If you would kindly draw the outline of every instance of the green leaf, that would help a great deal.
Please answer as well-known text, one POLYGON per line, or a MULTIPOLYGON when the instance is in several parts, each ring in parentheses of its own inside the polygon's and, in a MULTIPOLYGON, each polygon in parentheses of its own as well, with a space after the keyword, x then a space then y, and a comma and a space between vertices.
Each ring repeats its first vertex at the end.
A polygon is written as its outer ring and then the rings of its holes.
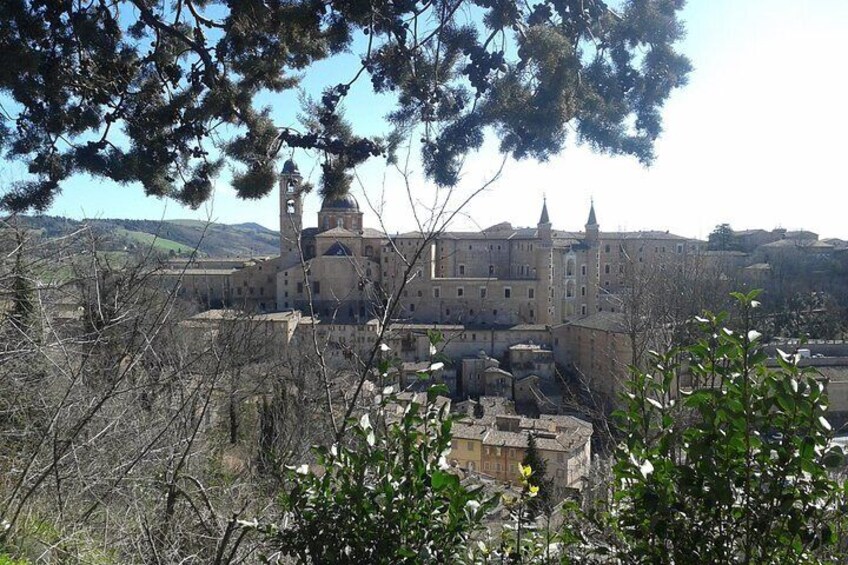
POLYGON ((431 484, 434 489, 438 490, 442 490, 448 487, 454 488, 459 486, 459 480, 456 475, 437 470, 433 472, 431 479, 431 484))

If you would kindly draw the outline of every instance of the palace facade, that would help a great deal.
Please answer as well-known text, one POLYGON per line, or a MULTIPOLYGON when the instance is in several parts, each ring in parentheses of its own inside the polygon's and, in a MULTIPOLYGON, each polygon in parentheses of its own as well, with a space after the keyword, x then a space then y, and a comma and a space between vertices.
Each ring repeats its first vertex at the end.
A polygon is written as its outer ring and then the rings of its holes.
POLYGON ((702 242, 659 231, 601 232, 593 204, 582 232, 555 230, 545 201, 536 227, 514 227, 507 221, 479 231, 430 234, 413 232, 390 236, 364 225, 362 212, 354 195, 324 201, 318 214, 317 227, 303 228, 303 198, 297 166, 289 160, 284 167, 280 193, 280 256, 248 260, 239 265, 205 260, 170 273, 181 278, 183 291, 211 307, 231 306, 261 312, 300 310, 322 319, 348 323, 363 322, 378 316, 393 295, 401 302, 392 319, 425 324, 460 324, 466 326, 492 327, 525 324, 554 325, 621 307, 615 297, 627 287, 628 263, 646 263, 660 270, 701 250, 702 242))

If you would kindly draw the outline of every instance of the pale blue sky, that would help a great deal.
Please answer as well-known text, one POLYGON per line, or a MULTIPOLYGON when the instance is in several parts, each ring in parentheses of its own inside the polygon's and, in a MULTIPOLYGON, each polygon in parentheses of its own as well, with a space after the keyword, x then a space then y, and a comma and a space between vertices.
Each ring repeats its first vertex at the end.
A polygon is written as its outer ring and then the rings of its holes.
MULTIPOLYGON (((589 201, 594 196, 601 230, 660 229, 694 237, 705 237, 717 223, 728 222, 735 228, 807 228, 827 237, 848 238, 848 192, 845 133, 848 129, 848 0, 691 0, 683 15, 689 34, 681 46, 695 66, 688 86, 676 92, 664 109, 664 134, 656 146, 657 160, 648 170, 633 159, 592 154, 587 148, 571 146, 549 163, 509 161, 499 181, 470 204, 467 217, 458 219, 455 228, 482 227, 508 220, 515 225, 535 225, 545 193, 552 220, 557 229, 579 230, 585 222, 589 201)), ((276 229, 278 220, 275 194, 254 202, 238 201, 222 177, 212 205, 194 212, 171 202, 144 197, 140 187, 120 187, 81 176, 70 182, 49 213, 80 217, 181 218, 210 216, 224 223, 253 221, 276 229)), ((391 232, 414 228, 401 177, 376 161, 358 171, 363 184, 354 191, 365 209, 365 195, 375 202, 385 195, 384 223, 391 232)), ((492 142, 469 158, 460 192, 476 188, 501 163, 492 142)), ((379 130, 381 106, 375 96, 358 91, 348 100, 348 114, 359 126, 379 130)), ((347 78, 351 65, 326 65, 308 77, 305 86, 310 89, 347 78)), ((269 99, 279 119, 293 121, 297 110, 295 98, 269 99)), ((423 202, 431 202, 435 191, 418 175, 412 176, 414 192, 423 202)), ((305 225, 314 225, 319 196, 311 194, 306 201, 305 225)), ((295 155, 306 175, 310 174, 309 159, 295 155)), ((366 223, 376 227, 376 217, 366 209, 366 223)))

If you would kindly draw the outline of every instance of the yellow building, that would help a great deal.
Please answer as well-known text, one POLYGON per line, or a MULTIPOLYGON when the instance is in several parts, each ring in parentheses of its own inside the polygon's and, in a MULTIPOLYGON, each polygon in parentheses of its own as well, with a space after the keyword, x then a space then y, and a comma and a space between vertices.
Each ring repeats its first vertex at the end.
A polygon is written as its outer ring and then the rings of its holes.
POLYGON ((451 445, 451 451, 448 459, 452 463, 463 469, 473 472, 482 471, 483 441, 489 429, 482 425, 458 423, 453 423, 452 430, 453 437, 451 445))

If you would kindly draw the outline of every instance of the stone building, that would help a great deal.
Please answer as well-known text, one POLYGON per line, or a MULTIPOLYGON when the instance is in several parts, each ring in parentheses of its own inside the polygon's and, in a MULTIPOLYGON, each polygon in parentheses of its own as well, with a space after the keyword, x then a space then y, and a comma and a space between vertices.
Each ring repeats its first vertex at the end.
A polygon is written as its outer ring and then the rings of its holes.
POLYGON ((525 405, 543 406, 557 391, 553 386, 554 362, 562 363, 575 354, 575 364, 599 374, 596 378, 605 391, 613 391, 611 370, 600 357, 615 348, 616 360, 624 354, 618 339, 593 347, 590 334, 581 345, 574 336, 583 321, 621 310, 621 298, 635 265, 663 271, 700 254, 703 243, 660 231, 602 232, 593 202, 582 232, 554 230, 552 216, 544 200, 536 227, 514 227, 506 221, 478 231, 443 232, 436 235, 414 232, 391 236, 365 226, 360 205, 352 194, 323 201, 314 227, 304 227, 302 178, 291 159, 284 164, 279 195, 280 223, 280 253, 277 257, 236 260, 195 261, 188 265, 171 264, 159 274, 168 285, 182 285, 181 293, 208 308, 228 308, 263 314, 299 312, 295 334, 288 342, 309 344, 311 333, 325 335, 328 357, 349 363, 368 350, 386 322, 384 340, 403 363, 422 363, 431 359, 430 334, 435 331, 444 337, 438 352, 455 361, 476 357, 482 351, 489 358, 503 360, 503 366, 484 367, 472 378, 457 366, 445 374, 445 379, 456 377, 454 388, 462 397, 499 394, 525 405), (387 305, 396 306, 387 318, 387 305), (568 355, 558 351, 568 345, 568 355))
POLYGON ((555 345, 555 354, 557 361, 577 374, 578 378, 593 392, 601 394, 608 400, 613 400, 617 394, 623 390, 622 384, 629 378, 629 366, 634 362, 633 357, 632 342, 622 313, 599 312, 591 316, 555 326, 551 330, 555 345))
MULTIPOLYGON (((587 316, 599 311, 616 309, 615 302, 607 299, 626 287, 626 265, 646 262, 661 269, 679 259, 699 252, 701 243, 662 231, 601 232, 593 204, 582 233, 555 230, 545 201, 536 227, 515 228, 507 221, 476 232, 445 232, 436 236, 415 232, 391 236, 363 225, 363 214, 355 197, 350 195, 323 201, 315 228, 303 228, 303 194, 299 170, 291 160, 284 165, 280 193, 280 256, 253 260, 239 267, 230 266, 181 276, 190 287, 188 294, 208 303, 266 312, 296 309, 323 319, 356 324, 379 316, 391 296, 400 301, 394 318, 409 324, 458 325, 469 328, 502 328, 523 325, 544 327, 587 316)), ((176 264, 167 277, 183 272, 176 264)))

